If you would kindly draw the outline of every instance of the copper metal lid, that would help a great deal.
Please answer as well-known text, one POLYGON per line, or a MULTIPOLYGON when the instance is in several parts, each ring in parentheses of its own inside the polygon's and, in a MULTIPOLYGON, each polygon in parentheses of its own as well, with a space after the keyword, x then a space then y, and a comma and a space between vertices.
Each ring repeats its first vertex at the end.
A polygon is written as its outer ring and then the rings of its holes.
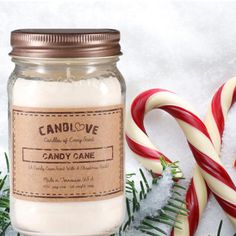
POLYGON ((19 29, 21 30, 16 30, 11 33, 11 40, 12 50, 10 55, 14 57, 23 57, 46 58, 70 58, 103 57, 112 56, 121 54, 119 40, 120 42, 120 32, 116 30, 112 29, 19 29))

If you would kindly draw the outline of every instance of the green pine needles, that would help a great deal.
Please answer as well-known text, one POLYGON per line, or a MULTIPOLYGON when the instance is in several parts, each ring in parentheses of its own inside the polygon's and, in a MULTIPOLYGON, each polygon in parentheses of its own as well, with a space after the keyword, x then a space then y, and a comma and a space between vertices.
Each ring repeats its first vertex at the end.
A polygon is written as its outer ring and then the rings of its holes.
MULTIPOLYGON (((163 236, 168 235, 171 229, 175 227, 176 228, 181 229, 181 222, 177 218, 178 214, 188 216, 188 211, 185 207, 184 194, 185 196, 185 189, 179 181, 172 181, 172 179, 183 179, 178 166, 178 162, 168 163, 163 158, 161 161, 163 168, 163 176, 158 177, 151 173, 151 180, 145 175, 143 170, 139 169, 140 178, 137 182, 138 176, 135 174, 126 174, 126 194, 127 216, 125 223, 120 228, 119 232, 110 236, 127 236, 140 235, 163 236), (161 195, 159 194, 160 188, 164 188, 168 189, 165 184, 170 184, 171 186, 168 191, 164 192, 163 199, 167 198, 158 210, 156 206, 161 195), (165 177, 165 183, 161 183, 165 177)), ((0 169, 0 236, 7 236, 7 229, 11 224, 9 214, 10 209, 9 200, 9 163, 7 155, 5 153, 5 158, 7 170, 7 174, 3 175, 0 169)), ((218 230, 217 235, 220 236, 223 222, 221 220, 218 230)), ((20 234, 15 233, 20 236, 20 234)))
MULTIPOLYGON (((153 198, 157 199, 161 197, 157 194, 160 189, 158 189, 158 185, 162 183, 161 182, 163 177, 158 177, 151 173, 152 178, 151 185, 141 168, 139 170, 141 178, 138 184, 134 181, 133 177, 138 178, 133 174, 126 174, 126 191, 127 219, 120 229, 118 233, 113 235, 136 235, 137 233, 145 235, 159 236, 168 235, 166 228, 169 229, 175 227, 181 230, 181 222, 177 220, 177 215, 187 215, 188 213, 187 209, 184 207, 184 203, 185 187, 176 182, 171 181, 173 177, 180 176, 178 167, 177 162, 173 163, 167 163, 164 159, 160 159, 164 170, 163 175, 168 175, 171 188, 169 195, 169 199, 162 205, 160 209, 155 208, 160 202, 153 200, 153 198)), ((184 177, 178 177, 182 179, 184 177)))
MULTIPOLYGON (((9 202, 9 186, 8 188, 9 179, 8 174, 7 174, 2 177, 2 172, 0 169, 0 236, 5 236, 5 233, 7 229, 10 225, 10 220, 9 213, 10 209, 9 202)), ((6 154, 5 153, 5 157, 7 169, 8 172, 6 173, 9 173, 9 162, 6 154)))

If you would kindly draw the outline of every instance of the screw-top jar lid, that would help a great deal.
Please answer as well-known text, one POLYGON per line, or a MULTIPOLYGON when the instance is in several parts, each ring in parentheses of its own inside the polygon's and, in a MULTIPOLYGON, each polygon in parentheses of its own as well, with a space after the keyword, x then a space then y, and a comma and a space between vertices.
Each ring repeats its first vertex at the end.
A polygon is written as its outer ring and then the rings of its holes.
POLYGON ((120 32, 116 30, 112 29, 19 29, 21 30, 16 30, 11 33, 11 40, 12 50, 10 55, 14 57, 23 57, 46 58, 71 58, 102 57, 113 56, 121 54, 119 41, 120 41, 120 32))

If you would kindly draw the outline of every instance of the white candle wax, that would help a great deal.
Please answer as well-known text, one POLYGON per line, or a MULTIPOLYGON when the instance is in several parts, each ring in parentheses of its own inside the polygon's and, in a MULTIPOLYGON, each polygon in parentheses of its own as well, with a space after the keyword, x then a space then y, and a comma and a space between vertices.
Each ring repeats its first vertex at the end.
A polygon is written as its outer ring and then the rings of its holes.
MULTIPOLYGON (((74 201, 76 202, 36 202, 17 199, 11 196, 11 208, 15 212, 11 216, 12 222, 15 227, 22 232, 32 232, 32 235, 53 235, 57 236, 64 235, 103 235, 106 231, 108 236, 110 231, 115 228, 120 226, 124 216, 124 195, 113 198, 104 200, 84 202, 74 201)), ((82 80, 70 82, 63 82, 21 79, 17 79, 13 87, 13 105, 25 107, 52 108, 71 108, 94 107, 122 104, 121 86, 117 78, 109 77, 110 78, 82 80)), ((28 173, 21 173, 23 175, 28 173)))

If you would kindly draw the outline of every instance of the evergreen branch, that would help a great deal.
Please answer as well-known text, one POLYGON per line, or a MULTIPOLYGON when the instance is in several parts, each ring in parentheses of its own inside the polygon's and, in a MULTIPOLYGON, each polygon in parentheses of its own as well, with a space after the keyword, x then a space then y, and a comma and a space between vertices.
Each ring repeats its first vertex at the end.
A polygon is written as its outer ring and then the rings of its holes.
POLYGON ((0 231, 0 236, 6 236, 6 231, 11 224, 9 221, 3 228, 1 232, 0 231))
POLYGON ((9 169, 9 162, 7 156, 5 152, 5 157, 7 169, 7 174, 3 177, 1 177, 2 172, 0 172, 0 236, 5 236, 5 233, 7 229, 10 225, 10 218, 9 213, 10 209, 9 198, 9 188, 7 185, 9 169))
MULTIPOLYGON (((176 218, 179 214, 186 216, 188 215, 188 210, 184 207, 185 203, 183 197, 185 189, 180 183, 174 182, 171 191, 172 195, 169 198, 165 206, 153 213, 148 213, 137 223, 134 218, 142 211, 141 206, 152 192, 154 187, 159 184, 162 177, 157 177, 152 173, 150 173, 152 177, 152 188, 150 185, 142 169, 140 169, 141 180, 139 182, 140 191, 132 178, 137 175, 133 173, 126 175, 126 192, 127 220, 122 226, 117 234, 113 234, 113 236, 118 235, 129 235, 125 234, 133 227, 135 234, 129 234, 134 236, 138 231, 146 235, 157 236, 163 236, 167 234, 161 225, 166 225, 172 228, 174 227, 180 229, 182 222, 176 218)), ((8 180, 9 176, 9 162, 6 152, 5 157, 7 170, 7 174, 1 177, 2 173, 0 169, 0 236, 7 236, 6 234, 7 230, 11 224, 9 214, 10 209, 8 180)), ((163 159, 161 159, 162 166, 164 171, 170 171, 174 179, 184 179, 181 175, 177 164, 179 162, 168 163, 163 159)), ((216 236, 221 236, 222 232, 223 221, 221 219, 216 236)), ((20 236, 20 234, 16 232, 16 236, 20 236)), ((235 232, 234 236, 236 236, 235 232)))
MULTIPOLYGON (((188 215, 188 210, 184 206, 185 202, 183 198, 184 193, 186 189, 181 184, 174 182, 172 186, 171 195, 165 206, 161 209, 155 211, 155 206, 152 206, 152 209, 148 209, 149 211, 142 209, 142 206, 146 204, 147 199, 152 193, 154 188, 159 184, 162 177, 158 177, 150 171, 152 178, 152 186, 151 188, 149 182, 142 169, 139 170, 141 178, 138 189, 133 179, 131 178, 135 177, 135 174, 130 174, 126 175, 126 192, 127 196, 126 200, 127 210, 127 219, 120 229, 119 233, 112 235, 129 235, 129 231, 132 236, 134 231, 141 232, 147 235, 158 236, 168 235, 167 234, 161 225, 166 225, 172 228, 175 227, 181 230, 181 221, 177 220, 177 214, 188 215), (142 213, 144 215, 142 218, 142 213)), ((163 167, 163 171, 169 173, 173 178, 178 179, 176 178, 183 179, 182 175, 179 175, 179 168, 177 164, 179 162, 168 163, 161 157, 161 163, 163 167)))

